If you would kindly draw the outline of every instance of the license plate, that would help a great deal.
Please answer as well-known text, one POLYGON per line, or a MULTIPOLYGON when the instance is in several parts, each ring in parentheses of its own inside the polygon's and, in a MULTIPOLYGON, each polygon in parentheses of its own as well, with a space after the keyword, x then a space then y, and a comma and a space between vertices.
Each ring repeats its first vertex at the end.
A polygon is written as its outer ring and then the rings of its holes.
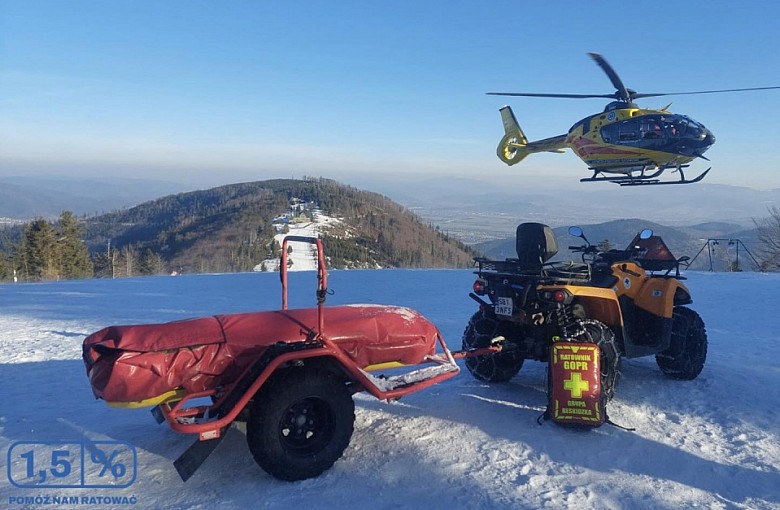
POLYGON ((494 310, 497 315, 511 316, 513 312, 513 301, 511 297, 498 297, 496 305, 494 310))

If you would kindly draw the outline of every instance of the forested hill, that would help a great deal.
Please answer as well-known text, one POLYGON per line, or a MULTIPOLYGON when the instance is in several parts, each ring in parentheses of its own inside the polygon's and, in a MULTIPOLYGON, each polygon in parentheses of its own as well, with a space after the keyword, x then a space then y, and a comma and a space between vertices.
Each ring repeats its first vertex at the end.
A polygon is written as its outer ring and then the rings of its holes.
POLYGON ((379 194, 359 190, 327 179, 282 179, 228 185, 206 190, 171 195, 124 210, 87 219, 84 224, 85 240, 95 260, 97 274, 100 255, 126 257, 125 264, 152 253, 170 269, 188 272, 222 272, 251 270, 263 259, 279 257, 278 244, 273 241, 277 231, 272 224, 274 219, 290 210, 290 203, 313 203, 323 214, 342 220, 320 234, 332 267, 402 267, 457 268, 471 266, 473 254, 468 247, 420 221, 415 215, 400 205, 379 194))

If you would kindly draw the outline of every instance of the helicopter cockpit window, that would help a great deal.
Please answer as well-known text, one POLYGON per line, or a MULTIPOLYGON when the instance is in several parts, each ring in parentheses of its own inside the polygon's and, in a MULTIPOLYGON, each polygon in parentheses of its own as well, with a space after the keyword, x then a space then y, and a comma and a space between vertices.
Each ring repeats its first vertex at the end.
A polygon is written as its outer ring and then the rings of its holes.
POLYGON ((694 120, 684 116, 682 122, 686 123, 687 129, 687 137, 693 138, 704 139, 706 135, 706 128, 700 123, 694 120))
POLYGON ((674 121, 669 123, 665 125, 666 132, 672 137, 680 137, 686 134, 689 128, 689 120, 683 117, 680 117, 674 121))

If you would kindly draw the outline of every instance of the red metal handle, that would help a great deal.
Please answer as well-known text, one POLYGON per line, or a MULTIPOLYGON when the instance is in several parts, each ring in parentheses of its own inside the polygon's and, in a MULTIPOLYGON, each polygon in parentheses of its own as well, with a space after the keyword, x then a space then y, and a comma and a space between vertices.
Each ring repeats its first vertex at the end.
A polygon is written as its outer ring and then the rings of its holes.
POLYGON ((300 236, 286 236, 283 241, 280 263, 280 273, 282 288, 282 310, 287 310, 288 306, 287 293, 288 282, 287 277, 287 269, 288 255, 287 250, 289 242, 302 242, 316 245, 317 250, 318 274, 317 299, 318 315, 318 328, 317 335, 322 337, 324 326, 324 321, 323 310, 327 292, 327 273, 325 261, 323 245, 320 239, 312 237, 300 236))

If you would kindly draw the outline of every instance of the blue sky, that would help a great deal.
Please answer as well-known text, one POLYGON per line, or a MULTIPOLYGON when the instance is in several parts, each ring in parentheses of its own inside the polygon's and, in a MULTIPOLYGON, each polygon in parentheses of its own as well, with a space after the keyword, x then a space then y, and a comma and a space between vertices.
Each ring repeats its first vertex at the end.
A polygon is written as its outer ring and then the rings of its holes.
MULTIPOLYGON (((342 1, 338 2, 0 0, 0 175, 63 173, 90 176, 146 177, 211 185, 275 177, 318 175, 348 180, 348 174, 385 176, 473 176, 484 179, 528 180, 529 185, 557 178, 575 188, 590 172, 573 153, 535 155, 509 169, 495 157, 495 147, 503 133, 497 108, 511 103, 528 137, 535 139, 565 133, 576 120, 602 109, 605 101, 489 97, 487 91, 612 93, 608 79, 585 53, 602 52, 628 86, 644 93, 780 85, 780 4, 773 1, 738 3, 721 1, 585 2, 342 1)), ((761 92, 645 99, 639 105, 658 108, 672 101, 671 111, 687 114, 711 128, 718 140, 707 154, 713 167, 708 182, 780 188, 780 152, 777 148, 780 90, 761 92)), ((710 165, 701 161, 690 172, 710 165)))

